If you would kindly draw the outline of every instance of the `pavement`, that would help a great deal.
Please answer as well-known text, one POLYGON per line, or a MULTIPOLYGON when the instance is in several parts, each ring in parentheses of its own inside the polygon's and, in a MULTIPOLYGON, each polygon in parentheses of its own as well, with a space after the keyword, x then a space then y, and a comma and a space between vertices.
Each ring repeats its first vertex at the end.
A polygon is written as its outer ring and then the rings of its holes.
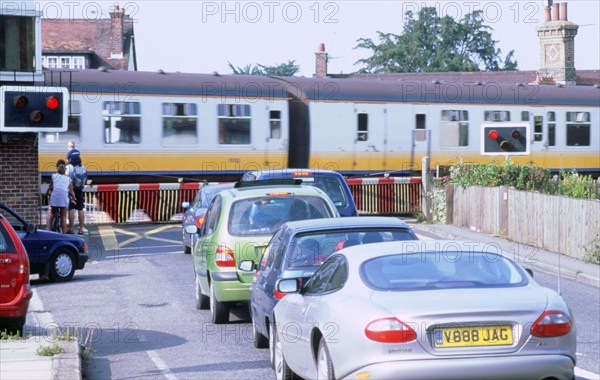
MULTIPOLYGON (((81 348, 76 341, 65 341, 45 336, 37 336, 33 335, 20 340, 0 340, 0 380, 32 380, 37 379, 60 380, 82 380, 81 348), (38 349, 43 346, 47 347, 57 343, 63 348, 64 352, 53 356, 41 356, 37 354, 38 349)), ((514 255, 514 259, 526 267, 550 273, 559 273, 563 277, 572 279, 593 286, 600 287, 600 266, 583 262, 579 260, 504 239, 499 236, 493 236, 466 228, 452 225, 431 225, 418 223, 414 220, 406 219, 421 239, 443 239, 485 242, 499 246, 503 251, 514 255)), ((36 302, 31 303, 27 324, 32 326, 36 324, 36 302), (33 317, 34 321, 28 320, 33 317)), ((34 288, 34 301, 36 297, 34 288)))

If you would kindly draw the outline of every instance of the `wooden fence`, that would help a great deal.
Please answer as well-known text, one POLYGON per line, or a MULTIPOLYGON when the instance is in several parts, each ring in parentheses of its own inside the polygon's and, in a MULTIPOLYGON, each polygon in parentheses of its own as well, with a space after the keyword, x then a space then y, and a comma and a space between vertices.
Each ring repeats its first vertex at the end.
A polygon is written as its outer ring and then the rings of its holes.
POLYGON ((532 245, 549 251, 558 252, 579 259, 584 259, 587 250, 600 235, 600 200, 575 199, 563 196, 548 195, 534 192, 521 191, 505 187, 490 187, 472 186, 465 188, 455 185, 447 185, 446 190, 447 214, 447 223, 479 230, 485 233, 499 235, 520 243, 532 245))

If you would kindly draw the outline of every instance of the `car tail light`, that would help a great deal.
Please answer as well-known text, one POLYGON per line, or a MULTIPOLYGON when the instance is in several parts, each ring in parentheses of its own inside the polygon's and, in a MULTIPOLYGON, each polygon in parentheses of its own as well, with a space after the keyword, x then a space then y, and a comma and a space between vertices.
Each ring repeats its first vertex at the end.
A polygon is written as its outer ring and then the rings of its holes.
POLYGON ((29 284, 29 270, 27 265, 22 263, 21 262, 18 269, 16 281, 17 281, 17 286, 21 285, 22 284, 29 284))
POLYGON ((390 317, 392 318, 386 318, 378 319, 368 324, 365 330, 365 335, 371 340, 384 343, 407 343, 416 340, 416 332, 410 327, 396 318, 390 317))
POLYGON ((545 312, 536 320, 531 329, 531 335, 538 337, 556 337, 564 335, 571 331, 572 324, 568 315, 560 311, 549 310, 545 312))
POLYGON ((232 250, 225 246, 218 246, 215 253, 216 253, 215 260, 215 264, 220 267, 235 267, 235 261, 232 250))
POLYGON ((205 216, 200 216, 195 220, 195 224, 198 229, 201 228, 204 222, 205 218, 205 216))

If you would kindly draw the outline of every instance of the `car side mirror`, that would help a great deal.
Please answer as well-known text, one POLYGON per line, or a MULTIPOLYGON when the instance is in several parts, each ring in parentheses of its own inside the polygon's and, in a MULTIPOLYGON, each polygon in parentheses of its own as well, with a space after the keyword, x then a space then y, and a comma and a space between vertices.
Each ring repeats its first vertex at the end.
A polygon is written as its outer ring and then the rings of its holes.
POLYGON ((294 293, 299 292, 300 288, 300 284, 298 278, 293 278, 295 279, 282 279, 277 282, 276 287, 276 288, 279 292, 287 294, 288 293, 294 293))
POLYGON ((534 270, 527 268, 525 269, 528 274, 533 278, 534 276, 533 271, 534 270))
POLYGON ((239 263, 238 268, 239 270, 247 272, 250 272, 255 270, 255 264, 253 260, 244 260, 239 263))
POLYGON ((25 232, 30 233, 35 233, 37 230, 37 225, 33 224, 28 224, 27 227, 27 231, 25 232))
POLYGON ((197 227, 194 225, 189 225, 185 227, 185 232, 189 234, 194 234, 199 232, 197 227))

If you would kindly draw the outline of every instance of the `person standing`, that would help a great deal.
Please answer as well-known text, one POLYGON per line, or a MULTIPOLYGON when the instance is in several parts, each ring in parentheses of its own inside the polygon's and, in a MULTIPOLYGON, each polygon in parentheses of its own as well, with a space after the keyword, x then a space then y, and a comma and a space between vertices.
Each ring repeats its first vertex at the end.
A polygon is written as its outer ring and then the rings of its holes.
POLYGON ((67 163, 74 165, 81 164, 82 160, 81 161, 80 151, 75 148, 75 141, 71 140, 68 143, 68 151, 66 157, 67 163))
MULTIPOLYGON (((66 167, 63 163, 57 165, 57 172, 53 174, 49 185, 48 192, 50 196, 49 206, 53 209, 57 207, 60 208, 61 228, 63 232, 67 232, 67 220, 68 208, 70 203, 69 194, 75 197, 70 177, 66 175, 66 167)), ((47 223, 48 228, 51 229, 53 225, 54 219, 54 212, 49 212, 47 223)))
POLYGON ((74 194, 74 200, 76 201, 70 203, 68 215, 69 223, 69 229, 67 233, 74 234, 75 210, 77 210, 79 227, 78 234, 83 236, 84 232, 85 215, 84 208, 84 187, 87 181, 87 171, 79 158, 78 164, 71 164, 67 165, 67 171, 66 173, 70 178, 74 194))

